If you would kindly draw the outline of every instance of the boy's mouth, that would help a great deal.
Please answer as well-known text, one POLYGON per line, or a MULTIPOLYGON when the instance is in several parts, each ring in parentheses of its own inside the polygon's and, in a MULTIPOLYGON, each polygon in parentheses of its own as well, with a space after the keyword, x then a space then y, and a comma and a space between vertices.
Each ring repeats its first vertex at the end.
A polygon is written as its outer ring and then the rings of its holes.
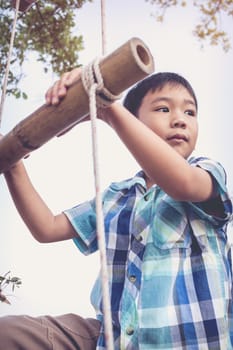
POLYGON ((169 141, 173 140, 176 141, 183 141, 188 142, 188 139, 186 135, 182 134, 175 134, 170 136, 166 139, 169 141))

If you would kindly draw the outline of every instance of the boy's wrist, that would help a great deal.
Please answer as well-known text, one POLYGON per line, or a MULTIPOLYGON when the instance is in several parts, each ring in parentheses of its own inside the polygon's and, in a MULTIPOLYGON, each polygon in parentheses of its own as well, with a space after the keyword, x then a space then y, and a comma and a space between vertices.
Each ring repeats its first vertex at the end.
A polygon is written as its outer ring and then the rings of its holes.
POLYGON ((98 118, 107 123, 108 125, 112 126, 113 121, 120 115, 120 112, 118 112, 118 109, 121 108, 120 104, 116 102, 113 102, 109 107, 105 108, 99 108, 98 111, 98 118))
POLYGON ((14 164, 8 169, 4 172, 4 175, 6 178, 16 174, 22 170, 24 169, 24 165, 22 160, 19 161, 14 164))

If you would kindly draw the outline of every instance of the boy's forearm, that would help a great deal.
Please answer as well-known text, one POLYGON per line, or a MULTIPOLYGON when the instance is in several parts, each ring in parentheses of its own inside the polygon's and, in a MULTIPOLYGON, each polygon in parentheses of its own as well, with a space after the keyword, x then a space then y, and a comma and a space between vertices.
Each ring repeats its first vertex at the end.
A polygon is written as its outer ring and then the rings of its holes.
POLYGON ((108 110, 104 111, 104 120, 113 128, 146 173, 149 177, 150 185, 154 183, 158 185, 167 193, 174 198, 180 200, 200 201, 211 196, 212 186, 211 179, 209 175, 200 169, 191 167, 186 160, 182 157, 162 139, 119 104, 114 104, 108 110), (195 179, 198 188, 198 182, 201 182, 205 191, 195 191, 195 179))
POLYGON ((4 174, 8 187, 16 207, 19 213, 32 234, 38 241, 46 241, 45 237, 49 232, 54 220, 54 216, 34 188, 31 182, 24 166, 23 162, 19 162, 4 174))
MULTIPOLYGON (((173 177, 174 175, 174 168, 172 164, 176 162, 180 163, 179 166, 184 166, 185 161, 178 156, 175 151, 151 130, 142 123, 135 117, 120 105, 110 110, 108 124, 112 127, 133 155, 152 182, 158 184, 168 192, 173 190, 169 188, 170 184, 171 171, 168 171, 170 166, 173 170, 173 177), (168 162, 170 157, 172 157, 172 161, 168 162)), ((172 188, 175 185, 171 184, 172 188)))

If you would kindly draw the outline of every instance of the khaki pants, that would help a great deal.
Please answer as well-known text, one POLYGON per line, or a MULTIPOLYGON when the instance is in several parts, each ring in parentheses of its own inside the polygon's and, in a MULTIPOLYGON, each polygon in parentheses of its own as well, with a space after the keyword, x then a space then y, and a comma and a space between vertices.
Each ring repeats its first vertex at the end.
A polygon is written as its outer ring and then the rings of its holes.
POLYGON ((35 317, 25 316, 8 316, 0 317, 0 350, 95 350, 100 328, 100 322, 94 319, 85 319, 74 314, 68 314, 54 317, 50 316, 35 317))

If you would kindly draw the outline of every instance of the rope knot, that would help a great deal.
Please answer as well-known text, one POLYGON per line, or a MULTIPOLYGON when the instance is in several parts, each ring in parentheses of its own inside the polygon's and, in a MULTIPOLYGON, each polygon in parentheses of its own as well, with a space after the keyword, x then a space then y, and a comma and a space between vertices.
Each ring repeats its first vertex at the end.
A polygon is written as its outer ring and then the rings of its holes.
POLYGON ((97 107, 107 108, 105 107, 107 107, 115 101, 121 98, 123 94, 116 95, 112 94, 104 85, 104 83, 100 69, 99 64, 99 58, 96 58, 86 66, 82 67, 81 77, 84 88, 87 94, 90 96, 90 94, 95 93, 96 97, 96 101, 97 107))

